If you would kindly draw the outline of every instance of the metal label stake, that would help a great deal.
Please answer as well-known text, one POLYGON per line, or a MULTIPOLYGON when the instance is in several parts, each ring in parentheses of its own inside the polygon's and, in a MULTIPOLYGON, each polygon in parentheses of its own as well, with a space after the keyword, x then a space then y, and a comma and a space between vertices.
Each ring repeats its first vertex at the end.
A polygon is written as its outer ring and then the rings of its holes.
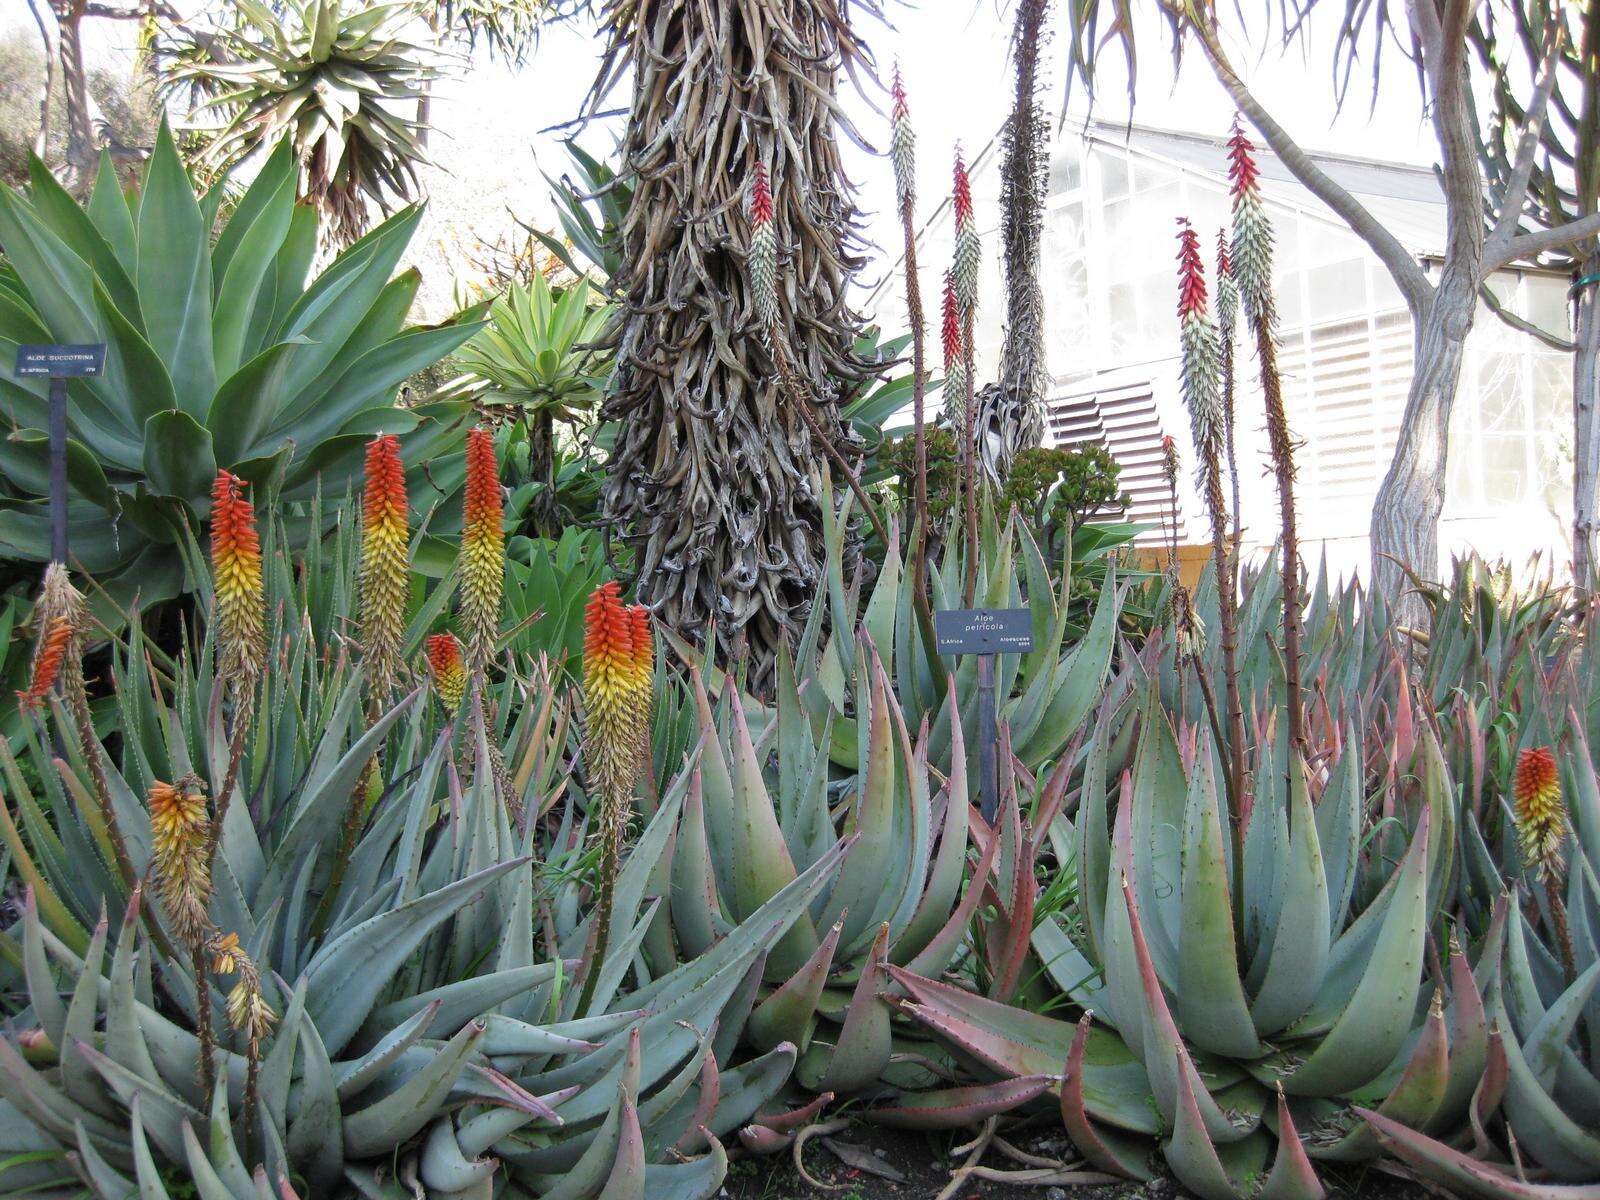
POLYGON ((999 804, 996 660, 1000 653, 1026 653, 1033 649, 1032 615, 1028 608, 1004 609, 947 610, 934 613, 937 652, 950 655, 973 654, 977 656, 977 758, 981 812, 984 820, 993 825, 999 804))
POLYGON ((68 384, 69 379, 98 376, 104 372, 106 344, 88 344, 21 345, 17 349, 14 373, 17 378, 48 377, 49 497, 51 524, 51 560, 65 564, 68 553, 67 510, 67 464, 66 460, 68 384))

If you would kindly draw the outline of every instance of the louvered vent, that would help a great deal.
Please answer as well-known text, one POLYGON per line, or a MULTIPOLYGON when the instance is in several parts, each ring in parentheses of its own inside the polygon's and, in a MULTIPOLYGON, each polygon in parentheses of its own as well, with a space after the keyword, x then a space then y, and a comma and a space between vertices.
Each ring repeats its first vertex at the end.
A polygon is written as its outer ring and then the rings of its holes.
MULTIPOLYGON (((1171 516, 1170 493, 1163 473, 1161 446, 1163 433, 1150 384, 1143 381, 1070 393, 1054 400, 1050 406, 1049 431, 1052 443, 1064 446, 1097 442, 1105 444, 1122 468, 1120 484, 1133 502, 1126 518, 1149 526, 1138 542, 1163 544, 1171 516)), ((1183 504, 1180 493, 1178 520, 1179 542, 1190 541, 1182 512, 1183 504)))
POLYGON ((1411 376, 1411 327, 1404 311, 1366 316, 1295 331, 1285 338, 1279 357, 1291 429, 1302 444, 1297 456, 1299 472, 1298 505, 1303 537, 1335 538, 1365 535, 1375 495, 1392 457, 1411 376))

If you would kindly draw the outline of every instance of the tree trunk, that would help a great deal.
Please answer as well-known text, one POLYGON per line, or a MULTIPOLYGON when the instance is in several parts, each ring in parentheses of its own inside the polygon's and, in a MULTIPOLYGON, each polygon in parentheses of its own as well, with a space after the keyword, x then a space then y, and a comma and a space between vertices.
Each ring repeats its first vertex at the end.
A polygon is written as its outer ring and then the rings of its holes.
POLYGON ((1471 326, 1476 289, 1467 290, 1465 307, 1451 300, 1460 292, 1463 280, 1442 281, 1418 326, 1413 358, 1413 375, 1393 460, 1375 499, 1370 530, 1374 590, 1391 599, 1398 617, 1417 627, 1426 622, 1426 609, 1403 568, 1408 568, 1425 580, 1436 578, 1439 570, 1438 524, 1443 507, 1448 453, 1448 431, 1462 366, 1465 340, 1471 326))
POLYGON ((67 134, 63 183, 71 192, 85 191, 93 179, 96 165, 97 145, 94 127, 94 103, 89 91, 83 54, 81 25, 87 0, 56 0, 52 5, 58 21, 58 52, 61 69, 67 134))
POLYGON ((55 80, 57 49, 40 5, 40 0, 29 0, 29 8, 38 28, 43 50, 44 75, 38 97, 39 125, 33 146, 33 153, 41 159, 45 158, 48 149, 49 119, 55 80))
MULTIPOLYGON (((1594 587, 1597 511, 1597 484, 1600 480, 1600 425, 1596 419, 1600 404, 1600 283, 1592 282, 1579 287, 1576 298, 1573 410, 1574 408, 1573 579, 1580 588, 1590 589, 1594 587)), ((1600 274, 1600 249, 1591 250, 1578 269, 1579 278, 1600 274)))
POLYGON ((527 418, 525 426, 529 450, 529 469, 533 482, 540 488, 532 500, 529 514, 536 531, 540 537, 551 538, 559 536, 560 525, 556 486, 554 431, 554 417, 547 408, 539 408, 527 418))
POLYGON ((606 44, 591 111, 618 78, 631 78, 632 99, 621 155, 634 188, 621 231, 624 268, 614 281, 619 305, 603 341, 616 349, 615 381, 601 416, 618 427, 603 498, 605 514, 636 551, 638 597, 666 627, 693 643, 715 636, 719 662, 748 653, 748 686, 759 695, 772 687, 780 645, 796 636, 826 584, 823 510, 824 438, 848 453, 852 440, 837 408, 872 372, 854 349, 862 323, 850 305, 849 282, 863 264, 855 253, 855 211, 836 140, 847 129, 833 99, 838 74, 866 53, 851 32, 842 0, 789 0, 783 5, 644 0, 607 8, 606 44), (765 261, 752 242, 751 198, 758 163, 770 177, 772 254, 765 261), (778 382, 778 358, 783 356, 816 408, 802 412, 778 382), (776 292, 778 313, 770 319, 756 309, 764 285, 776 292))

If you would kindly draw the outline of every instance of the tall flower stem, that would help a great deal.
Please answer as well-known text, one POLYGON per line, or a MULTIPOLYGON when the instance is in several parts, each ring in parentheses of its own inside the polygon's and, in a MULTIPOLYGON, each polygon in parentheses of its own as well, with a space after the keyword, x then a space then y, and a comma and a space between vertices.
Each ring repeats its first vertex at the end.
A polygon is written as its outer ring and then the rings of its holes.
POLYGON ((963 361, 961 438, 964 488, 965 556, 964 604, 970 607, 976 602, 978 562, 978 459, 976 418, 974 337, 981 255, 968 171, 958 146, 954 163, 952 201, 955 229, 953 279, 961 326, 961 348, 963 361))
POLYGON ((1263 394, 1269 447, 1279 495, 1284 658, 1288 723, 1291 745, 1303 753, 1306 749, 1302 695, 1300 567, 1294 496, 1293 442, 1284 408, 1276 352, 1276 315, 1271 283, 1272 233, 1259 187, 1259 173, 1253 157, 1253 147, 1236 118, 1229 142, 1229 171, 1233 205, 1233 265, 1243 308, 1255 342, 1263 394))
MULTIPOLYGON (((1222 453, 1231 425, 1229 416, 1232 362, 1231 351, 1210 320, 1198 234, 1180 218, 1178 268, 1182 384, 1185 401, 1189 411, 1199 479, 1209 521, 1214 574, 1217 581, 1221 655, 1223 660, 1226 737, 1216 730, 1224 753, 1229 809, 1238 861, 1242 861, 1245 764, 1245 732, 1237 668, 1237 580, 1228 537, 1228 509, 1222 486, 1222 453)), ((1224 297, 1228 285, 1219 281, 1219 308, 1230 308, 1224 297)), ((1203 670, 1197 656, 1196 672, 1203 670)))
POLYGON ((1237 321, 1239 302, 1237 285, 1234 279, 1226 231, 1219 228, 1217 239, 1217 311, 1220 340, 1221 396, 1225 450, 1231 494, 1232 517, 1230 570, 1234 572, 1236 593, 1238 557, 1241 539, 1241 497, 1235 433, 1235 402, 1237 321))
POLYGON ((611 930, 615 888, 634 787, 647 745, 651 703, 653 650, 648 613, 641 607, 628 608, 621 604, 619 585, 610 581, 594 591, 586 605, 582 693, 585 710, 583 753, 590 795, 599 799, 600 853, 592 955, 588 960, 576 1014, 582 1016, 591 1004, 604 961, 611 930))
POLYGON ((925 397, 927 378, 924 308, 921 295, 915 229, 915 140, 901 74, 896 66, 892 89, 894 106, 891 117, 891 152, 903 240, 903 263, 908 320, 911 329, 914 450, 913 517, 911 524, 910 568, 913 607, 936 691, 943 687, 944 667, 937 650, 926 579, 926 564, 929 514, 927 486, 927 454, 925 397))

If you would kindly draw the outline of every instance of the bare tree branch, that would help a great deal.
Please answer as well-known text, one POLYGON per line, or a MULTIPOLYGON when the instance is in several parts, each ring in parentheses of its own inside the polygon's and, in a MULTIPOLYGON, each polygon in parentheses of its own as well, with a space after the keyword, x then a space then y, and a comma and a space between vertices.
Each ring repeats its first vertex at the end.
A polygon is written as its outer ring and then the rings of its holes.
POLYGON ((1500 200, 1499 213, 1485 249, 1486 259, 1500 253, 1516 234, 1543 131, 1545 110, 1558 77, 1559 56, 1564 39, 1564 27, 1553 18, 1548 27, 1539 76, 1526 108, 1513 169, 1500 200))
POLYGON ((1550 332, 1542 327, 1510 310, 1485 282, 1480 288, 1479 295, 1486 307, 1498 318, 1510 328, 1533 337, 1548 346, 1560 352, 1571 353, 1575 348, 1575 343, 1550 332))
POLYGON ((1324 172, 1260 103, 1228 61, 1213 30, 1195 24, 1199 43, 1231 98, 1295 177, 1339 216, 1364 241, 1390 272, 1413 314, 1422 312, 1434 291, 1419 263, 1388 229, 1349 192, 1324 172))
POLYGON ((1517 261, 1531 261, 1547 251, 1561 248, 1591 236, 1600 235, 1600 211, 1563 225, 1528 231, 1516 236, 1493 259, 1486 253, 1482 270, 1485 276, 1495 270, 1517 261))

